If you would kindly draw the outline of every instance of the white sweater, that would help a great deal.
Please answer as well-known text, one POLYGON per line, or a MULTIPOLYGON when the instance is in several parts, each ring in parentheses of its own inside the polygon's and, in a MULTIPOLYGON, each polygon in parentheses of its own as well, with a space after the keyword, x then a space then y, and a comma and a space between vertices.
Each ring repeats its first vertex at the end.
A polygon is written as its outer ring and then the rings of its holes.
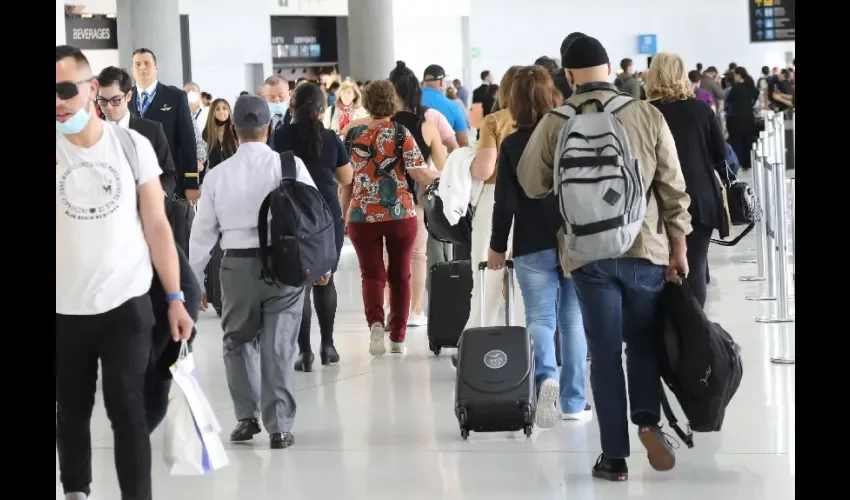
POLYGON ((471 177, 470 167, 477 151, 472 147, 463 147, 455 150, 449 155, 441 175, 438 195, 442 201, 444 214, 448 222, 452 225, 457 224, 466 213, 470 204, 476 206, 485 182, 471 177))

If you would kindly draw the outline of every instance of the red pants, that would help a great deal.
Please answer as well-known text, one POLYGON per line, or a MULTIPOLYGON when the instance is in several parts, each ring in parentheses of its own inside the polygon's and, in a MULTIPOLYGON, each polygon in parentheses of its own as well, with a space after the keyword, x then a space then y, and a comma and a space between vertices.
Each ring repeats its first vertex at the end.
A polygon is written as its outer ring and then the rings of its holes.
POLYGON ((362 293, 366 318, 370 326, 376 323, 385 325, 384 310, 384 288, 388 281, 390 289, 390 340, 396 342, 403 342, 405 338, 410 305, 411 256, 417 233, 417 220, 412 218, 374 223, 348 223, 348 233, 357 254, 362 280, 362 293), (384 240, 388 255, 388 265, 385 269, 383 258, 384 240))

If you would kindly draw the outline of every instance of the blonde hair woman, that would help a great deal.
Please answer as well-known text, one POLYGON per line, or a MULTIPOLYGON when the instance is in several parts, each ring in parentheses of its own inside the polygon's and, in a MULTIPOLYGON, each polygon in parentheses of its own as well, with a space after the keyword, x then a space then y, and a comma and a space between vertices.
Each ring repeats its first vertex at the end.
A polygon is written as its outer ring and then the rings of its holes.
POLYGON ((687 74, 688 69, 681 57, 670 53, 662 53, 655 56, 646 75, 646 87, 647 99, 662 113, 674 138, 679 159, 686 183, 686 191, 690 197, 689 212, 692 218, 693 232, 687 236, 687 256, 690 272, 688 278, 689 284, 701 305, 705 304, 708 272, 707 254, 713 230, 725 231, 724 209, 715 175, 715 168, 721 169, 725 175, 726 147, 723 134, 712 110, 696 97, 687 74))
POLYGON ((368 112, 362 107, 362 99, 360 90, 355 82, 347 80, 342 82, 337 92, 337 98, 334 106, 328 107, 325 111, 323 121, 325 128, 340 134, 349 123, 369 116, 368 112))

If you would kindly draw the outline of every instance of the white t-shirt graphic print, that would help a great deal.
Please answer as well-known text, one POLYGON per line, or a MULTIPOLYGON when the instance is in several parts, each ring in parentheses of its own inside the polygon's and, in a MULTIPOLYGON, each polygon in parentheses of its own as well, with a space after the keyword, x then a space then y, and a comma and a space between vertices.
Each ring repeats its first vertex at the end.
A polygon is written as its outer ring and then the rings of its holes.
MULTIPOLYGON (((56 132, 56 154, 59 162, 56 168, 56 313, 66 315, 95 315, 114 309, 130 299, 144 294, 149 290, 153 276, 153 270, 137 207, 136 180, 111 125, 104 123, 104 134, 92 148, 80 148, 67 141, 62 133, 56 132)), ((129 130, 135 142, 139 161, 139 184, 157 180, 161 173, 155 153, 149 141, 135 131, 129 130)))

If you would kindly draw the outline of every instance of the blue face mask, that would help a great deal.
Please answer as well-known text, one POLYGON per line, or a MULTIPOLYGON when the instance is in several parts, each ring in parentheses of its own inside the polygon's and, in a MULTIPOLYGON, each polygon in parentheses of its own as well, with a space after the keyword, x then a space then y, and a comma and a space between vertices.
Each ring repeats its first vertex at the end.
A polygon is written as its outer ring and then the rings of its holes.
POLYGON ((77 111, 71 118, 64 122, 56 121, 56 130, 65 135, 72 135, 81 132, 87 124, 91 118, 91 115, 86 106, 77 111))
POLYGON ((287 107, 286 103, 280 102, 282 103, 272 103, 268 103, 271 115, 283 115, 287 112, 287 107))

